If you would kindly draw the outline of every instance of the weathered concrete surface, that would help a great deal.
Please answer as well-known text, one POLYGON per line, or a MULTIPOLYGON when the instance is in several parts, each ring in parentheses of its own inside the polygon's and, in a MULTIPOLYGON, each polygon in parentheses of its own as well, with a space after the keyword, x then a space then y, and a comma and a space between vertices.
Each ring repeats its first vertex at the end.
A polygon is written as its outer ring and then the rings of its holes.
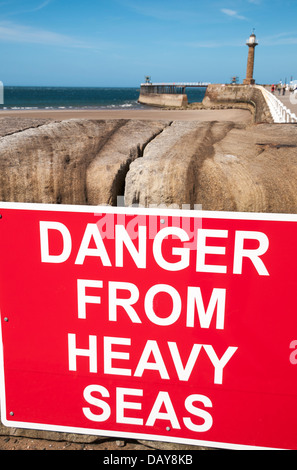
POLYGON ((0 118, 0 137, 1 137, 32 128, 36 128, 51 122, 51 120, 46 118, 36 118, 20 117, 18 118, 6 116, 0 118))
POLYGON ((155 204, 171 205, 175 204, 180 207, 184 204, 196 204, 197 176, 205 158, 210 158, 213 151, 213 145, 216 140, 222 138, 235 125, 231 123, 215 123, 183 122, 175 121, 171 126, 166 128, 163 132, 146 147, 143 158, 135 161, 131 166, 126 178, 125 199, 125 205, 139 204, 145 207, 155 204))
POLYGON ((86 182, 87 200, 89 204, 94 205, 101 204, 116 205, 118 196, 124 196, 125 179, 131 163, 136 159, 141 157, 145 146, 166 128, 170 123, 166 121, 161 122, 129 121, 122 125, 110 136, 108 140, 93 159, 87 169, 86 182))
POLYGON ((15 132, 0 139, 0 201, 76 204, 110 204, 114 202, 114 195, 123 191, 125 169, 133 159, 139 157, 145 145, 168 125, 168 122, 113 120, 102 121, 71 120, 59 122, 52 122, 38 127, 15 132))
POLYGON ((134 161, 131 165, 126 180, 125 199, 126 205, 139 204, 145 207, 152 205, 176 205, 180 207, 185 204, 200 204, 204 210, 297 213, 297 127, 293 125, 276 125, 262 124, 255 126, 244 127, 233 123, 185 123, 175 122, 146 147, 143 158, 134 161))
POLYGON ((261 124, 244 129, 233 128, 223 139, 215 144, 212 158, 204 160, 198 176, 196 196, 196 202, 200 202, 205 210, 215 210, 252 212, 297 213, 297 125, 275 125, 261 124))

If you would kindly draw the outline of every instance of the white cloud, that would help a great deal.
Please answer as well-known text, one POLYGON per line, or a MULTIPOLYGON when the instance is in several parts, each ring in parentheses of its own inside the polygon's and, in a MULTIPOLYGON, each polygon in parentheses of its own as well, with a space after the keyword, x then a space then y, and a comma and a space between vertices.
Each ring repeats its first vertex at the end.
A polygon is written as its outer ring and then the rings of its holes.
POLYGON ((54 32, 46 30, 23 25, 17 24, 10 22, 0 22, 0 40, 11 42, 30 43, 59 46, 61 45, 75 47, 87 47, 87 44, 83 43, 83 42, 69 36, 54 32))
POLYGON ((266 46, 290 45, 296 45, 297 43, 297 39, 296 32, 292 31, 293 32, 286 32, 264 37, 261 40, 261 45, 266 46))
POLYGON ((231 41, 218 41, 214 40, 212 41, 208 41, 202 42, 204 41, 190 42, 186 42, 182 44, 186 47, 201 48, 215 48, 236 47, 240 47, 244 46, 242 40, 231 41))
MULTIPOLYGON (((45 0, 41 3, 38 3, 35 7, 29 8, 19 9, 13 10, 9 12, 5 13, 6 18, 7 17, 14 16, 27 13, 33 13, 37 11, 41 10, 48 6, 52 1, 53 0, 45 0)), ((3 3, 3 5, 11 5, 12 8, 13 4, 12 6, 10 2, 2 2, 1 4, 0 2, 0 7, 3 3)))
POLYGON ((139 2, 139 0, 118 0, 124 7, 140 15, 145 17, 152 18, 159 21, 175 21, 179 22, 184 21, 188 21, 194 18, 198 21, 201 16, 201 12, 198 12, 184 8, 182 8, 182 5, 177 9, 172 6, 170 8, 162 7, 162 3, 160 1, 157 7, 152 5, 148 2, 139 2))
POLYGON ((110 49, 118 49, 122 46, 114 42, 105 41, 98 38, 92 41, 87 41, 71 36, 47 30, 19 24, 8 21, 0 21, 0 42, 5 42, 25 44, 37 44, 47 46, 53 46, 73 48, 84 49, 89 49, 95 51, 100 51, 110 49))
POLYGON ((228 9, 223 8, 222 10, 221 8, 221 12, 226 15, 230 17, 235 18, 241 20, 246 20, 247 18, 243 16, 238 14, 238 12, 234 10, 228 9))
POLYGON ((40 10, 44 8, 51 3, 52 0, 45 0, 44 2, 37 6, 33 9, 30 11, 36 11, 40 10))

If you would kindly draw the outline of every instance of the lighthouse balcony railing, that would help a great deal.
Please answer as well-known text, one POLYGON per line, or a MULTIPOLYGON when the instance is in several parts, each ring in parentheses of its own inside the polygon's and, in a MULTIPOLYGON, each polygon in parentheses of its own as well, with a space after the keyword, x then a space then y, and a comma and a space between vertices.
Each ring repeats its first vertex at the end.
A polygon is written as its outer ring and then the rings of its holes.
POLYGON ((296 114, 292 113, 291 110, 286 107, 279 99, 266 89, 261 86, 256 87, 261 90, 266 102, 268 106, 273 119, 275 123, 297 123, 297 118, 296 114))

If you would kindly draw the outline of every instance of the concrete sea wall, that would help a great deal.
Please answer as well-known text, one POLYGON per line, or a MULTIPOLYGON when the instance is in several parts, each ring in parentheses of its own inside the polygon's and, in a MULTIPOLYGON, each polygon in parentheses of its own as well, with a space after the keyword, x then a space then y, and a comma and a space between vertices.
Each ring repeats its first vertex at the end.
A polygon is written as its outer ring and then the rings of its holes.
POLYGON ((148 105, 152 106, 167 107, 185 107, 188 103, 188 99, 186 94, 171 94, 159 93, 161 94, 154 93, 144 94, 140 93, 139 99, 139 103, 148 105))
POLYGON ((11 133, 0 138, 0 200, 5 201, 66 204, 116 205, 118 196, 124 196, 126 205, 137 204, 144 206, 164 204, 177 206, 201 204, 203 209, 210 210, 273 212, 297 213, 296 168, 297 129, 294 124, 269 124, 247 125, 231 122, 107 120, 102 121, 72 119, 68 121, 52 122, 11 133))
MULTIPOLYGON (((234 107, 248 109, 253 114, 255 123, 265 122, 268 123, 274 123, 268 106, 260 89, 254 86, 244 85, 230 85, 214 84, 212 85, 208 85, 205 96, 203 100, 203 108, 234 107)), ((139 103, 152 106, 167 107, 186 107, 188 104, 188 99, 186 94, 145 93, 140 92, 139 99, 139 103)))
POLYGON ((221 105, 245 108, 250 110, 254 116, 255 123, 265 122, 268 123, 274 123, 267 104, 261 91, 257 88, 253 86, 241 85, 227 85, 215 84, 208 86, 203 102, 204 107, 209 107, 221 105))
MULTIPOLYGON (((203 108, 209 108, 228 107, 248 109, 253 114, 255 123, 263 122, 272 123, 273 121, 269 108, 260 89, 249 85, 227 85, 215 84, 213 85, 208 85, 205 96, 203 100, 203 108)), ((139 103, 152 106, 169 107, 186 107, 188 104, 188 99, 186 94, 145 93, 140 92, 139 99, 139 103)))

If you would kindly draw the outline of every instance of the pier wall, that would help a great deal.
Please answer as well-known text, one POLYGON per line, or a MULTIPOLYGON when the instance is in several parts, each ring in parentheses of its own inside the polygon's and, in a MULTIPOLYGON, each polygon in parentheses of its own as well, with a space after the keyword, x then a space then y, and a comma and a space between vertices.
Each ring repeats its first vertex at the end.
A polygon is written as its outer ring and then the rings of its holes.
POLYGON ((182 107, 188 105, 188 99, 186 94, 176 94, 154 93, 150 93, 146 94, 140 93, 139 99, 139 103, 148 105, 152 106, 169 107, 182 107))
POLYGON ((208 86, 203 102, 203 106, 210 108, 213 106, 221 105, 228 106, 228 105, 248 109, 252 112, 256 123, 264 122, 267 123, 274 123, 268 106, 260 89, 254 86, 240 85, 229 85, 215 84, 208 86))

